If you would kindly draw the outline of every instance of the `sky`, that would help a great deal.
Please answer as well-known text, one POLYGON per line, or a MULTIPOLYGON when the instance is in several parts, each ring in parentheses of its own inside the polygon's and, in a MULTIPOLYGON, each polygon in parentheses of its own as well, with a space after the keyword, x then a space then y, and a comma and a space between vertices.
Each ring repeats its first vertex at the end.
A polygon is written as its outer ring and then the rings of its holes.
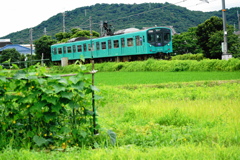
MULTIPOLYGON (((1 2, 0 11, 0 38, 14 32, 20 31, 27 28, 31 28, 37 26, 43 21, 47 20, 51 17, 59 13, 66 11, 70 11, 80 7, 95 5, 97 3, 105 3, 109 4, 114 3, 136 4, 145 3, 164 3, 166 2, 180 6, 185 7, 190 10, 207 12, 210 11, 216 11, 221 10, 223 6, 221 1, 225 1, 225 8, 240 7, 240 0, 130 0, 126 1, 120 0, 116 0, 112 1, 108 0, 59 0, 8 0, 1 2)), ((236 14, 236 24, 237 22, 237 12, 236 14)))

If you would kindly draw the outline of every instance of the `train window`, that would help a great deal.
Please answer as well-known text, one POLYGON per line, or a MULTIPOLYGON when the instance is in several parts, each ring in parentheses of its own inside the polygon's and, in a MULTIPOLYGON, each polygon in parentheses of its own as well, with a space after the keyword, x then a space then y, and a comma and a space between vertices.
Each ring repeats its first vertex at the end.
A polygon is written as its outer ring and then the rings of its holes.
POLYGON ((119 40, 114 40, 114 48, 119 48, 119 40))
POLYGON ((54 54, 57 54, 57 48, 54 48, 53 51, 54 54))
POLYGON ((67 53, 71 53, 72 51, 71 46, 68 46, 67 49, 67 53))
POLYGON ((83 44, 83 49, 85 53, 87 50, 87 45, 85 44, 83 44))
POLYGON ((77 45, 77 50, 78 52, 82 52, 82 45, 77 45))
POLYGON ((62 48, 58 48, 58 54, 62 54, 62 48))
POLYGON ((73 45, 72 48, 73 48, 73 52, 76 52, 76 45, 73 45))
POLYGON ((102 49, 106 49, 106 42, 101 42, 102 48, 102 49))
POLYGON ((108 40, 108 49, 111 49, 112 47, 112 45, 111 40, 108 40))
POLYGON ((137 46, 141 46, 142 44, 142 38, 138 36, 134 37, 136 38, 136 44, 137 46))
POLYGON ((155 42, 155 39, 154 30, 149 30, 147 35, 148 41, 149 43, 154 42, 155 42))
POLYGON ((157 33, 156 36, 156 42, 162 43, 162 33, 157 33))
POLYGON ((88 51, 91 51, 91 44, 88 44, 88 51))
POLYGON ((96 42, 96 50, 100 50, 100 46, 99 42, 96 42))
POLYGON ((121 38, 121 46, 124 47, 125 47, 125 39, 123 38, 121 38))
POLYGON ((133 46, 133 38, 127 38, 127 44, 128 48, 129 46, 133 46))
POLYGON ((63 48, 63 52, 65 55, 66 51, 66 46, 64 46, 63 48))
POLYGON ((170 41, 170 33, 164 33, 164 41, 170 41))

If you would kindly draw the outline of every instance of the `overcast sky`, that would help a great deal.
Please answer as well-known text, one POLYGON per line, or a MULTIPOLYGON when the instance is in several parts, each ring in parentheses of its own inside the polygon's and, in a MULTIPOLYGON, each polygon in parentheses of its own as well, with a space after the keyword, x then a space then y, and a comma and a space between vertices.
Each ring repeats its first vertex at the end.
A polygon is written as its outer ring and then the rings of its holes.
MULTIPOLYGON (((35 27, 43 21, 47 20, 51 17, 61 12, 66 11, 70 11, 80 7, 94 5, 97 3, 109 3, 107 4, 116 3, 125 3, 129 4, 138 3, 136 4, 143 3, 163 3, 167 2, 188 8, 189 10, 204 11, 204 12, 211 11, 217 11, 222 9, 222 0, 130 0, 126 1, 120 0, 114 0, 114 2, 109 0, 50 0, 5 0, 1 2, 0 11, 0 37, 10 34, 10 33, 20 31, 27 28, 35 27), (209 3, 204 2, 208 1, 209 3)), ((236 7, 240 7, 240 0, 225 0, 225 7, 228 8, 236 7)), ((237 16, 236 18, 236 24, 237 22, 237 16)))

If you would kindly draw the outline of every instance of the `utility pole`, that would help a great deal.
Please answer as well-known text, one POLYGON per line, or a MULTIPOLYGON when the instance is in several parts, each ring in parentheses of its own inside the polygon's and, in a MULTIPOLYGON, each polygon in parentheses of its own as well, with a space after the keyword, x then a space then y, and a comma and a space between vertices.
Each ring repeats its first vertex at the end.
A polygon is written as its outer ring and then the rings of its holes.
POLYGON ((33 60, 32 55, 32 47, 33 49, 32 45, 33 41, 32 35, 33 29, 32 28, 29 30, 30 34, 30 38, 29 36, 30 40, 30 44, 31 56, 31 66, 32 64, 32 58, 33 60))
POLYGON ((47 31, 45 26, 44 29, 44 35, 47 35, 47 31))
MULTIPOLYGON (((92 85, 94 88, 94 75, 96 72, 94 69, 94 60, 93 51, 92 36, 92 18, 90 15, 89 19, 90 23, 90 39, 91 43, 90 44, 91 50, 91 54, 92 60, 91 58, 92 68, 92 73, 91 71, 92 77, 92 85)), ((96 135, 98 134, 98 130, 96 128, 97 125, 96 120, 96 114, 95 99, 95 92, 93 88, 92 93, 92 103, 93 119, 93 134, 96 135)))
POLYGON ((238 23, 238 31, 240 31, 240 15, 237 10, 238 23))
POLYGON ((223 26, 223 32, 224 38, 223 36, 224 42, 222 44, 222 50, 223 54, 222 55, 222 59, 227 60, 230 58, 232 58, 232 55, 227 53, 228 51, 227 40, 227 36, 226 21, 226 13, 225 4, 225 0, 222 0, 222 10, 223 26))
POLYGON ((63 32, 65 32, 65 11, 61 14, 63 14, 63 32))
POLYGON ((100 36, 103 37, 103 21, 100 21, 100 32, 101 32, 100 36))

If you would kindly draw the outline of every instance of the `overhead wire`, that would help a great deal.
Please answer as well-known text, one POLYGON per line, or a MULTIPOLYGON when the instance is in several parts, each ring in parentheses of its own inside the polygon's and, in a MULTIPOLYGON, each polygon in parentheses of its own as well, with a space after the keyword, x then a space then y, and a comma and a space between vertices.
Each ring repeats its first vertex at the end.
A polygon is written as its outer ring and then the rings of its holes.
MULTIPOLYGON (((138 13, 130 15, 124 17, 116 18, 118 19, 108 20, 108 22, 112 22, 122 19, 124 19, 139 15, 155 11, 156 10, 162 9, 168 7, 172 5, 176 5, 187 1, 188 0, 183 0, 179 1, 175 3, 171 3, 168 5, 163 6, 156 8, 150 9, 152 10, 145 11, 138 13)), ((207 3, 203 1, 203 2, 198 3, 194 5, 188 6, 187 7, 187 8, 192 7, 198 5, 202 5, 200 4, 207 3)), ((80 26, 89 21, 89 19, 87 19, 87 20, 80 24, 79 26, 80 26)), ((210 1, 208 0, 209 3, 215 1, 217 0, 212 0, 210 1)), ((99 24, 99 22, 97 23, 91 23, 94 24, 99 24)), ((84 28, 86 28, 89 26, 84 26, 84 28)))

